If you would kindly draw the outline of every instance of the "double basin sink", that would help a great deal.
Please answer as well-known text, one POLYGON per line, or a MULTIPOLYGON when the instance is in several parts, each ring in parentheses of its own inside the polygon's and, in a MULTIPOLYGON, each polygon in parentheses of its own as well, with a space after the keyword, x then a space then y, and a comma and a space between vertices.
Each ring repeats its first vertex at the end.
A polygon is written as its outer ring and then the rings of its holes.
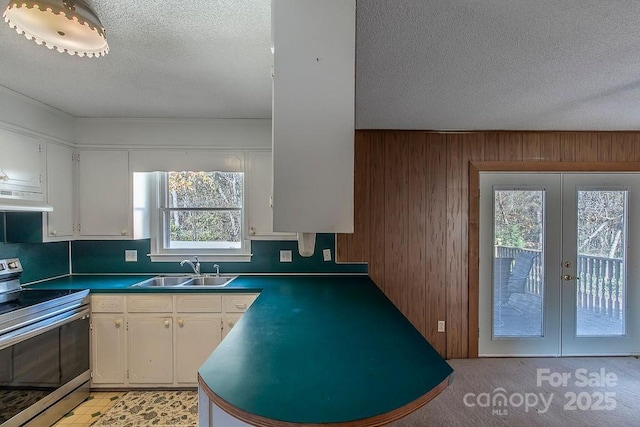
POLYGON ((234 280, 238 276, 157 276, 132 285, 132 287, 141 287, 145 288, 150 287, 192 288, 220 288, 224 287, 234 280))

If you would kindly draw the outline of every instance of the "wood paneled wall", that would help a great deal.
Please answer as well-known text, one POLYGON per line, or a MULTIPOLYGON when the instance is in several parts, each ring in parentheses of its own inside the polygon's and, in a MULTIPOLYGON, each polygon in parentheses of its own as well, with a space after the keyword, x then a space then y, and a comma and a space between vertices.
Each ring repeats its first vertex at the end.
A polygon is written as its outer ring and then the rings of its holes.
POLYGON ((412 131, 356 131, 355 146, 355 233, 337 235, 336 260, 343 262, 368 262, 370 276, 390 299, 443 356, 450 358, 464 358, 477 354, 477 333, 471 331, 477 323, 477 289, 469 288, 469 163, 477 162, 640 162, 640 132, 481 132, 447 133, 412 131), (446 333, 437 333, 437 320, 446 320, 446 333))

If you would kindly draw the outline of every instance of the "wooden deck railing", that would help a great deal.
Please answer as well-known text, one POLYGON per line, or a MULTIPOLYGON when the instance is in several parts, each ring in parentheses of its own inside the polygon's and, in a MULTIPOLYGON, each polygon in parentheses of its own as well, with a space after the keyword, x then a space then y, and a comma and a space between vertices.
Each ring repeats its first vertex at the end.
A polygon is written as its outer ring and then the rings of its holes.
MULTIPOLYGON (((625 305, 624 298, 624 264, 622 259, 579 255, 577 269, 577 307, 580 309, 595 313, 613 320, 618 321, 622 319, 625 305)), ((544 272, 544 258, 538 255, 535 259, 525 287, 525 291, 535 295, 542 295, 544 272)), ((496 246, 495 257, 509 257, 514 258, 518 252, 527 252, 542 255, 541 251, 502 246, 496 246)))

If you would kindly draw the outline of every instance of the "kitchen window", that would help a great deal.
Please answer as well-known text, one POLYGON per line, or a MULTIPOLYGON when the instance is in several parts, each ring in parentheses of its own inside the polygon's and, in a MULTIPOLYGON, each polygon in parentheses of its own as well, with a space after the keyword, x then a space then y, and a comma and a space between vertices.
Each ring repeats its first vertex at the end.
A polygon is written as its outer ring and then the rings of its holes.
POLYGON ((152 261, 177 261, 197 255, 201 261, 250 261, 250 241, 245 237, 246 231, 244 216, 244 172, 198 171, 155 172, 157 190, 154 205, 158 207, 152 220, 152 261))

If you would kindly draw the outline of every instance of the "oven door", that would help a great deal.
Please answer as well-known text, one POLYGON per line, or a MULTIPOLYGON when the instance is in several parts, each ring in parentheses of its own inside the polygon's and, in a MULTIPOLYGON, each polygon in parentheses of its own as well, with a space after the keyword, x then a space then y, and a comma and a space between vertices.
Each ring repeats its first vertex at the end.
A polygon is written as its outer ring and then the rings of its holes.
MULTIPOLYGON (((88 396, 89 364, 89 309, 85 306, 46 319, 13 331, 0 337, 0 426, 22 425, 42 412, 46 419, 55 421, 88 396)), ((42 417, 38 417, 40 425, 46 424, 42 417)))

